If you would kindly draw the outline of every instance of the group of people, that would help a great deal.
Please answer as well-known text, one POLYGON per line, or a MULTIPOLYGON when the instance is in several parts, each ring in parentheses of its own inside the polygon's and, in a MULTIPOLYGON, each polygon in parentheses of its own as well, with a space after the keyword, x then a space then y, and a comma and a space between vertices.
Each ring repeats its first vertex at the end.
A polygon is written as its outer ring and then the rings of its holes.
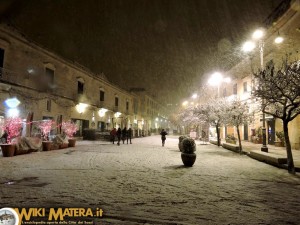
POLYGON ((125 140, 127 140, 127 145, 129 141, 130 144, 132 144, 131 140, 132 136, 132 130, 131 128, 127 129, 125 126, 121 131, 121 128, 115 129, 117 128, 113 128, 110 133, 112 143, 114 144, 114 143, 117 137, 117 145, 121 145, 120 144, 122 138, 123 144, 125 144, 125 140))
MULTIPOLYGON (((127 140, 127 145, 129 140, 130 144, 132 144, 131 140, 132 136, 132 130, 130 127, 127 131, 127 129, 125 126, 121 131, 121 128, 115 129, 117 128, 113 128, 110 133, 112 143, 114 144, 114 143, 117 137, 117 145, 120 145, 121 139, 123 142, 123 144, 125 144, 125 140, 127 140)), ((162 142, 162 146, 164 147, 167 133, 163 128, 162 131, 160 133, 162 142)))

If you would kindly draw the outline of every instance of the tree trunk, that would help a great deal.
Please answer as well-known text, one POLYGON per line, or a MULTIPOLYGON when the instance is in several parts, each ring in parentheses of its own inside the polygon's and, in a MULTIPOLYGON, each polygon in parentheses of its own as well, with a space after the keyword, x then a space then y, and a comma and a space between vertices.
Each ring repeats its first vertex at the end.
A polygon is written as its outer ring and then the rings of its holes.
POLYGON ((220 146, 220 134, 219 127, 219 123, 216 124, 217 140, 218 146, 220 146))
POLYGON ((293 158, 291 147, 291 144, 289 139, 288 126, 288 122, 283 120, 283 128, 285 140, 286 146, 287 155, 288 171, 290 173, 295 174, 295 170, 293 158))
POLYGON ((241 155, 242 151, 242 146, 241 142, 240 133, 239 126, 236 126, 237 130, 238 137, 239 147, 239 152, 241 155))

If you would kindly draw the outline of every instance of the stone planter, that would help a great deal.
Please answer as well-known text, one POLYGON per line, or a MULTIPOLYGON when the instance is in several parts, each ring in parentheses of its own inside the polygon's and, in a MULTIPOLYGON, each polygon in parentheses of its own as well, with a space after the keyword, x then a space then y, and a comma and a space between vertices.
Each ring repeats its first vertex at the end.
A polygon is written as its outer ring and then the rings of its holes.
POLYGON ((42 142, 43 150, 44 151, 50 151, 52 146, 52 141, 44 141, 42 142))
POLYGON ((59 145, 59 149, 62 149, 70 147, 69 146, 69 144, 68 143, 64 143, 59 145))
POLYGON ((181 153, 181 157, 183 164, 187 167, 192 167, 195 162, 196 158, 196 154, 194 153, 181 153))
POLYGON ((15 155, 19 155, 26 154, 30 153, 30 150, 20 150, 19 148, 19 151, 16 147, 15 149, 15 155))
POLYGON ((69 144, 67 145, 70 147, 75 147, 76 141, 76 139, 68 139, 69 144))
POLYGON ((15 147, 17 147, 13 144, 2 144, 0 145, 1 147, 3 157, 11 157, 15 155, 15 147))

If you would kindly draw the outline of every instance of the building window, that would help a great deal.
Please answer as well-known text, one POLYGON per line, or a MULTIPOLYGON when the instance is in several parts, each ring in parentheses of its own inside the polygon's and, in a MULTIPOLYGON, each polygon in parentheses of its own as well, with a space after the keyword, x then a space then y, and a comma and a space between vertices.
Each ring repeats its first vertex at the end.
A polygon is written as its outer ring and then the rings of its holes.
POLYGON ((245 82, 244 81, 243 86, 244 93, 247 92, 247 82, 245 82))
POLYGON ((54 84, 54 70, 51 69, 46 67, 45 70, 46 80, 48 83, 49 84, 54 84))
POLYGON ((237 84, 234 84, 233 87, 233 94, 236 95, 237 95, 237 84))
POLYGON ((126 104, 126 109, 128 112, 129 108, 129 101, 127 99, 126 104))
POLYGON ((47 100, 46 107, 47 111, 50 112, 51 112, 51 100, 47 100))
POLYGON ((115 97, 115 106, 118 107, 119 103, 119 98, 117 97, 115 97))
POLYGON ((105 92, 101 90, 100 91, 100 101, 104 101, 105 92))
POLYGON ((79 94, 83 94, 84 87, 84 83, 80 81, 78 81, 78 86, 77 93, 79 94))

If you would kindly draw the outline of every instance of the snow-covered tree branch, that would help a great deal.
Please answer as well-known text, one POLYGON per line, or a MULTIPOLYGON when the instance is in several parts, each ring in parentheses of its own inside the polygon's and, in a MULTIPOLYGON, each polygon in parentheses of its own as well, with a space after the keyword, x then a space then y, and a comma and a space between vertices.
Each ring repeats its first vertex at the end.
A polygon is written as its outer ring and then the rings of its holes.
POLYGON ((255 85, 252 93, 254 97, 264 99, 264 103, 262 106, 262 111, 273 116, 282 120, 283 122, 283 129, 285 137, 287 155, 288 163, 288 169, 290 173, 295 173, 295 171, 288 130, 288 123, 297 117, 300 113, 300 60, 289 64, 286 60, 282 69, 275 70, 274 62, 270 61, 267 65, 265 70, 254 73, 254 81, 255 85))

